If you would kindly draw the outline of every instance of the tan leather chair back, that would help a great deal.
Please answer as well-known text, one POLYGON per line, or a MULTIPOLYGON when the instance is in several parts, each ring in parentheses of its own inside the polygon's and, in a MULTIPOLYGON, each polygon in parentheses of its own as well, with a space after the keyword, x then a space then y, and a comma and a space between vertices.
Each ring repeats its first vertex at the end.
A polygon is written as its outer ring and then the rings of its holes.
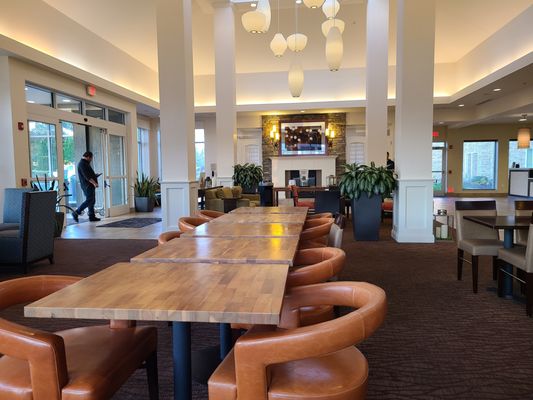
POLYGON ((217 218, 225 214, 222 212, 217 211, 213 210, 199 210, 197 214, 198 214, 198 217, 206 220, 209 221, 213 219, 217 218))
POLYGON ((303 230, 300 236, 300 241, 302 242, 310 240, 314 240, 323 238, 327 237, 334 222, 334 218, 320 218, 306 221, 304 225, 303 230))
POLYGON ((457 231, 457 241, 468 239, 493 239, 498 240, 498 230, 483 226, 474 222, 465 220, 463 216, 496 216, 497 214, 495 201, 456 201, 455 218, 455 224, 457 231))
POLYGON ((166 243, 169 241, 180 237, 183 232, 179 231, 168 231, 160 234, 158 238, 158 244, 161 245, 166 243))
POLYGON ((208 222, 206 219, 197 217, 183 217, 179 219, 178 224, 179 230, 183 232, 195 229, 198 226, 208 222))
POLYGON ((267 400, 268 378, 267 367, 273 364, 326 355, 354 345, 371 336, 384 320, 387 306, 385 292, 377 286, 363 282, 332 282, 299 287, 290 290, 284 300, 280 326, 289 329, 272 332, 251 332, 238 339, 235 346, 235 362, 238 399, 267 400), (336 319, 304 327, 298 327, 300 307, 325 305, 324 304, 350 307, 357 309, 336 319))
MULTIPOLYGON (((532 216, 533 212, 533 201, 521 200, 517 200, 515 203, 515 216, 532 216)), ((515 241, 517 244, 526 245, 528 242, 528 229, 517 229, 515 232, 515 241)))
POLYGON ((333 214, 330 212, 323 212, 325 213, 321 213, 308 215, 306 219, 309 220, 317 219, 322 218, 333 218, 333 214))
POLYGON ((344 268, 346 256, 345 252, 339 248, 329 247, 322 247, 320 248, 314 248, 298 250, 296 254, 293 262, 295 269, 291 270, 287 279, 287 287, 300 286, 324 282, 336 275, 344 268))

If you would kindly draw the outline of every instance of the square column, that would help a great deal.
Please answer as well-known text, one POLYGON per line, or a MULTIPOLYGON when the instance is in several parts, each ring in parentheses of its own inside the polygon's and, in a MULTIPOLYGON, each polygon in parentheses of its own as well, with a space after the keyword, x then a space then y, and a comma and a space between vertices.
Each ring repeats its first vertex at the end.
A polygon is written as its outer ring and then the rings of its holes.
POLYGON ((164 230, 177 229, 177 218, 190 215, 197 209, 198 188, 195 173, 194 129, 195 131, 192 49, 192 17, 191 0, 156 0, 158 51, 160 106, 161 155, 162 159, 161 193, 164 230))
POLYGON ((433 91, 434 69, 435 9, 435 0, 398 0, 397 25, 397 76, 395 130, 395 165, 399 178, 399 186, 394 201, 393 232, 392 237, 399 242, 412 242, 427 243, 434 242, 432 223, 433 204, 432 167, 433 91))
POLYGON ((236 142, 237 138, 236 103, 235 49, 235 22, 233 6, 231 2, 218 2, 214 5, 214 27, 215 61, 216 101, 217 175, 217 184, 225 186, 233 186, 233 167, 236 161, 236 142))

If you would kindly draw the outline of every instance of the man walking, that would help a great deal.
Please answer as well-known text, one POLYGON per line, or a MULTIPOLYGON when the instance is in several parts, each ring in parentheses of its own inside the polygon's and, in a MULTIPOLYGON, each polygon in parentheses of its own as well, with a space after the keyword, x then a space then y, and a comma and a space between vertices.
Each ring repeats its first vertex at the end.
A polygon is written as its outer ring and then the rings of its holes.
POLYGON ((96 217, 94 208, 96 200, 95 195, 95 190, 98 186, 97 178, 98 178, 90 164, 93 159, 93 153, 88 151, 84 153, 82 158, 78 164, 77 169, 78 178, 82 189, 86 199, 78 208, 77 210, 72 212, 72 216, 75 221, 79 223, 79 216, 85 208, 88 208, 89 221, 93 222, 100 221, 100 219, 96 217))

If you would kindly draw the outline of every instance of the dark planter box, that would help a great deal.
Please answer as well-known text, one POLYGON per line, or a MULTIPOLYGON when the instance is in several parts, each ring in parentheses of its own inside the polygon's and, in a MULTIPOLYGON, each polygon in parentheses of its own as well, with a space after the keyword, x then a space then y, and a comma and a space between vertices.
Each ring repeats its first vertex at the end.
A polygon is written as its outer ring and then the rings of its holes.
POLYGON ((54 233, 54 237, 60 237, 62 233, 65 217, 65 213, 63 212, 56 212, 55 215, 55 219, 56 223, 54 233))
POLYGON ((267 184, 263 185, 259 185, 259 188, 258 188, 260 196, 260 204, 262 207, 269 206, 273 206, 273 184, 267 184))
POLYGON ((242 186, 243 192, 245 194, 256 194, 257 192, 258 186, 256 185, 254 186, 242 186))
POLYGON ((373 196, 368 198, 366 194, 362 194, 358 200, 352 199, 352 222, 354 238, 359 241, 375 241, 379 240, 379 233, 381 221, 381 206, 382 200, 381 196, 373 196))
POLYGON ((134 198, 135 206, 135 210, 138 212, 152 212, 154 208, 155 204, 155 199, 146 197, 136 197, 134 198))

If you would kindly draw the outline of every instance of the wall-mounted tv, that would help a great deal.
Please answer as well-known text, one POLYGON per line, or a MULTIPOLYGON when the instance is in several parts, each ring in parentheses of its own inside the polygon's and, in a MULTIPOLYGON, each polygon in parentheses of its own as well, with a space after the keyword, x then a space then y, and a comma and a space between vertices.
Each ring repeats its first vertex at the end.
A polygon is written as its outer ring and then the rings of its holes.
POLYGON ((327 147, 325 136, 325 130, 326 126, 324 121, 308 122, 282 122, 280 126, 280 140, 281 144, 280 149, 281 156, 302 155, 325 155, 327 147))

